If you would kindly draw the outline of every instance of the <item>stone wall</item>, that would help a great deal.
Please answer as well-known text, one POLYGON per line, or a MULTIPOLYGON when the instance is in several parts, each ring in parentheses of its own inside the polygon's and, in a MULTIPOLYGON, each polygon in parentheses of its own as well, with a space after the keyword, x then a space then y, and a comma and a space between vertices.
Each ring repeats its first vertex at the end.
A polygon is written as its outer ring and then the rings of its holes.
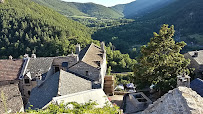
POLYGON ((81 61, 80 62, 68 69, 68 70, 76 73, 87 77, 96 81, 99 81, 100 75, 100 69, 98 69, 85 63, 81 61), (88 75, 85 74, 88 72, 88 75))

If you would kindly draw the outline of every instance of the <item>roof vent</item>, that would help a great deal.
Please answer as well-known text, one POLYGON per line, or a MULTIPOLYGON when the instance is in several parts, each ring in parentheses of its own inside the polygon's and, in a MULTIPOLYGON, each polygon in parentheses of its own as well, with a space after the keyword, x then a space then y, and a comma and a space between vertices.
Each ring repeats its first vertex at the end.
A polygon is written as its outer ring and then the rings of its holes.
POLYGON ((13 58, 10 54, 9 59, 10 60, 14 59, 13 58))

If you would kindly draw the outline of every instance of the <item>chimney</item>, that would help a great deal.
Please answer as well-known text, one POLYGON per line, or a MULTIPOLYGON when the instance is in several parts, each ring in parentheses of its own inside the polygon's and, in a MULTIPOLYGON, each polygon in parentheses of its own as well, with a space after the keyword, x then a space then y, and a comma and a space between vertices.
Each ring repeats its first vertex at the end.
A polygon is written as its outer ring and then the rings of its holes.
POLYGON ((27 55, 26 53, 24 56, 24 59, 28 59, 29 57, 28 53, 27 55))
POLYGON ((190 85, 190 76, 189 76, 184 73, 178 76, 177 77, 177 87, 181 86, 188 87, 189 89, 190 85))
POLYGON ((105 43, 103 42, 100 43, 102 51, 106 52, 105 51, 105 43))
POLYGON ((14 59, 13 58, 10 54, 9 59, 10 60, 14 59))
POLYGON ((36 54, 32 54, 31 57, 32 58, 36 58, 36 54))
POLYGON ((194 57, 198 57, 198 51, 195 51, 194 53, 194 57))
POLYGON ((76 47, 76 54, 79 54, 81 50, 80 44, 77 44, 76 47))

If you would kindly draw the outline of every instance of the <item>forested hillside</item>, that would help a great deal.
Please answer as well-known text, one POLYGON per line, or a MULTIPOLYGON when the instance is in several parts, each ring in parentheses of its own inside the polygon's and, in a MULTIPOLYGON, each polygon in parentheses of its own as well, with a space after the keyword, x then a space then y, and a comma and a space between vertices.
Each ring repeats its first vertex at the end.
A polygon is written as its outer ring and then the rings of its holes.
POLYGON ((0 3, 0 53, 1 57, 5 56, 6 58, 10 55, 15 57, 19 57, 19 55, 23 55, 26 53, 30 53, 35 52, 39 56, 50 56, 61 55, 69 53, 74 51, 74 44, 79 43, 83 45, 83 46, 87 44, 92 42, 89 29, 83 25, 79 23, 66 18, 66 17, 48 8, 39 5, 29 0, 6 0, 5 3, 0 3))
POLYGON ((165 24, 174 25, 176 30, 174 40, 179 41, 183 40, 184 41, 188 44, 186 48, 190 47, 189 48, 189 50, 199 49, 203 48, 202 44, 203 44, 203 11, 203 1, 201 0, 176 0, 176 1, 165 7, 151 13, 139 19, 137 19, 132 23, 125 25, 102 29, 98 31, 93 35, 92 34, 93 39, 109 41, 113 43, 116 47, 116 48, 121 50, 124 52, 137 46, 144 44, 146 44, 152 36, 152 34, 155 30, 157 33, 161 25, 165 24))
POLYGON ((31 0, 33 1, 46 6, 51 8, 55 10, 64 15, 69 16, 74 16, 78 17, 79 16, 88 17, 105 18, 109 19, 112 18, 118 18, 123 17, 122 15, 115 11, 110 8, 97 4, 91 3, 80 3, 70 2, 66 2, 59 0, 31 0))
POLYGON ((122 4, 114 6, 111 8, 118 12, 124 15, 125 18, 139 18, 150 13, 166 6, 169 4, 173 3, 173 2, 177 0, 136 0, 136 1, 126 4, 122 4))

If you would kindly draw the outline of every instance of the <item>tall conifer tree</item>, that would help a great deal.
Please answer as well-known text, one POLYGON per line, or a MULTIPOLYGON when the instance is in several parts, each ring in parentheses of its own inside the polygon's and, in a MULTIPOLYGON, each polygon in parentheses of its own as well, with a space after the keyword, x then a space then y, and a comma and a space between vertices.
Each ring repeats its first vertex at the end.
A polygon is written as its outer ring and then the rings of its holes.
POLYGON ((180 50, 187 44, 184 42, 178 42, 176 43, 173 38, 175 30, 173 24, 169 29, 169 26, 164 24, 161 28, 158 34, 154 32, 154 36, 147 45, 142 46, 141 49, 141 53, 142 55, 139 60, 138 64, 136 64, 134 69, 135 77, 135 81, 138 85, 143 86, 154 84, 156 88, 164 92, 167 92, 168 90, 176 87, 176 76, 180 73, 189 73, 189 69, 187 67, 190 63, 190 59, 185 59, 183 55, 181 53, 180 55, 180 50))

